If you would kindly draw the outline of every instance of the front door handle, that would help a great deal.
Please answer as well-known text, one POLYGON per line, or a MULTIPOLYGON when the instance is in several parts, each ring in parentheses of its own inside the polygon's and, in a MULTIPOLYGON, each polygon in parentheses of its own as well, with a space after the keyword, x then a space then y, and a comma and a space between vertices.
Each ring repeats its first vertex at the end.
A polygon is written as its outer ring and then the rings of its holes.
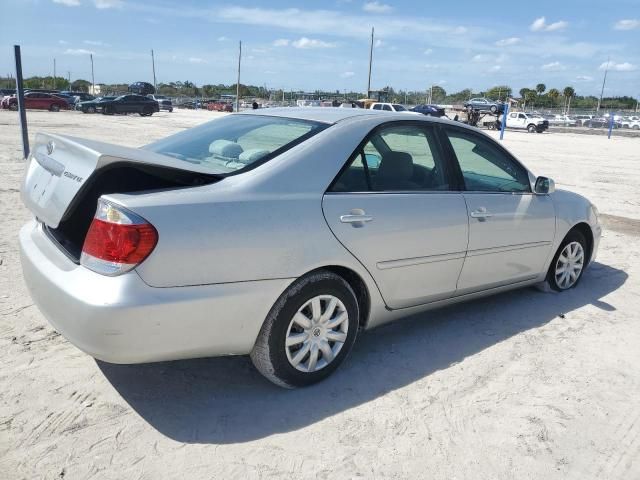
POLYGON ((487 209, 482 207, 470 213, 471 218, 484 219, 492 217, 492 214, 486 210, 487 209))
POLYGON ((339 216, 342 223, 348 223, 357 228, 363 227, 365 223, 373 221, 373 216, 366 214, 364 210, 360 209, 352 209, 349 214, 339 216))

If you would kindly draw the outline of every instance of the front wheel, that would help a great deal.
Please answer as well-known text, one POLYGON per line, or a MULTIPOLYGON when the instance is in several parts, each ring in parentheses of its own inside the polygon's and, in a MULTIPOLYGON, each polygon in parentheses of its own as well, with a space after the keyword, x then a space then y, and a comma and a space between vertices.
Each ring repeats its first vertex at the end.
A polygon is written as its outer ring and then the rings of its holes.
POLYGON ((558 291, 562 291, 567 290, 576 286, 581 278, 588 259, 587 256, 587 243, 585 237, 581 232, 574 230, 568 234, 561 244, 550 266, 547 276, 547 281, 552 289, 558 291))
POLYGON ((323 380, 339 367, 351 350, 357 335, 359 310, 355 294, 350 286, 343 278, 328 271, 320 270, 306 275, 295 281, 280 297, 270 311, 262 327, 250 356, 255 367, 270 381, 281 387, 292 388, 310 385, 323 380))
POLYGON ((527 131, 530 133, 535 133, 537 129, 538 128, 534 125, 532 124, 527 127, 527 131))

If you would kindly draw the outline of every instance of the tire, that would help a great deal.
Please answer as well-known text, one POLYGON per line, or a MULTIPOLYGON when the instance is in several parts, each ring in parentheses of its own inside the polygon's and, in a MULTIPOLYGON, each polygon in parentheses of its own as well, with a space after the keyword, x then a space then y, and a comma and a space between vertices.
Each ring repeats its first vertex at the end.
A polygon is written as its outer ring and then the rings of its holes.
POLYGON ((633 125, 635 126, 631 127, 633 130, 640 130, 640 126, 638 125, 633 125))
POLYGON ((169 108, 168 110, 170 114, 171 113, 173 112, 173 108, 169 108))
POLYGON ((490 108, 490 112, 494 114, 497 113, 498 108, 496 107, 498 106, 492 105, 490 108))
POLYGON ((528 124, 527 130, 529 133, 533 133, 537 131, 537 127, 535 125, 531 124, 529 126, 528 124))
POLYGON ((540 134, 544 132, 544 129, 537 129, 536 132, 540 134))
POLYGON ((359 308, 355 294, 349 284, 341 277, 324 269, 310 273, 296 280, 280 297, 271 309, 261 329, 250 355, 252 362, 259 372, 276 385, 286 388, 293 388, 307 386, 323 380, 337 369, 349 353, 355 341, 359 324, 359 308), (327 329, 327 322, 336 321, 343 318, 339 325, 327 329), (289 346, 285 345, 287 338, 291 339, 297 336, 300 340, 289 346), (310 304, 317 302, 318 314, 313 315, 310 304), (325 316, 333 303, 334 307, 327 320, 322 320, 321 314, 325 316), (307 326, 303 327, 293 318, 301 318, 307 326), (339 337, 344 339, 343 343, 331 339, 339 337), (331 336, 328 341, 323 332, 328 332, 331 336), (317 361, 312 364, 313 352, 317 361), (329 355, 324 354, 328 347, 329 355))
MULTIPOLYGON (((547 281, 551 289, 561 292, 575 287, 581 279, 585 268, 589 259, 589 254, 587 250, 587 243, 583 234, 577 230, 572 230, 567 235, 559 247, 552 261, 547 274, 547 281), (568 270, 578 274, 575 279, 569 274, 570 283, 563 283, 562 276, 558 271, 564 263, 566 268, 567 262, 562 262, 559 257, 564 254, 565 259, 569 259, 569 265, 580 265, 579 271, 572 269, 568 270), (565 250, 570 246, 575 246, 575 244, 579 244, 582 253, 581 262, 575 261, 571 261, 570 257, 565 250)), ((580 256, 576 254, 576 259, 580 256)))
POLYGON ((86 113, 96 113, 96 108, 92 106, 86 108, 86 113))
POLYGON ((139 113, 140 116, 150 116, 153 114, 153 110, 149 107, 144 107, 142 111, 142 112, 139 113))
POLYGON ((60 106, 55 104, 53 104, 49 107, 49 111, 54 112, 59 112, 60 110, 60 106))
POLYGON ((9 110, 14 111, 18 111, 18 107, 17 103, 14 103, 9 106, 9 110))
POLYGON ((102 113, 105 115, 111 115, 113 114, 113 110, 111 106, 104 105, 102 109, 102 113))

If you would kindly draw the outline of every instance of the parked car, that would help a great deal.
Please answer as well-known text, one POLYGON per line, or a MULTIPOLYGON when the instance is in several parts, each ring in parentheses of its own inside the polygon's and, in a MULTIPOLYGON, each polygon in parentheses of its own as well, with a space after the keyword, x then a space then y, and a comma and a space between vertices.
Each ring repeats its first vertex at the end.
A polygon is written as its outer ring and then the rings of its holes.
POLYGON ((112 99, 103 99, 99 102, 99 106, 103 114, 108 115, 116 114, 137 113, 141 116, 150 116, 154 113, 159 111, 159 106, 157 101, 142 95, 123 95, 112 99))
POLYGON ((95 96, 86 92, 67 91, 63 91, 59 93, 75 97, 77 97, 80 102, 88 101, 92 100, 96 98, 95 96))
POLYGON ((559 115, 553 115, 548 119, 549 125, 554 126, 566 126, 564 127, 572 126, 570 127, 576 126, 576 119, 572 118, 567 115, 557 114, 559 115))
POLYGON ((482 113, 501 113, 504 111, 505 105, 504 103, 497 101, 493 101, 486 98, 472 98, 464 103, 464 107, 469 110, 477 110, 482 113))
MULTIPOLYGON (((606 117, 595 117, 583 122, 583 126, 591 128, 609 128, 610 124, 610 119, 606 117)), ((622 122, 613 120, 613 128, 622 128, 622 122)))
POLYGON ((583 126, 585 122, 589 120, 595 116, 591 115, 574 115, 573 117, 576 121, 576 125, 579 126, 583 126))
POLYGON ((95 113, 102 110, 103 102, 107 103, 113 100, 118 97, 112 96, 102 96, 104 97, 99 97, 92 100, 84 101, 76 103, 76 110, 80 110, 84 113, 95 113))
POLYGON ((74 109, 75 108, 75 104, 77 100, 75 96, 68 95, 61 92, 55 94, 56 97, 64 99, 67 102, 70 109, 74 109))
POLYGON ((155 94, 155 88, 152 84, 145 82, 135 82, 128 86, 128 91, 135 94, 142 95, 155 94))
POLYGON ((174 111, 173 110, 172 100, 168 97, 163 95, 150 94, 146 96, 156 101, 157 101, 161 110, 166 110, 170 112, 174 111))
MULTIPOLYGON (((25 108, 30 109, 42 109, 57 112, 57 111, 69 109, 69 103, 63 98, 47 93, 28 91, 24 96, 25 108)), ((11 96, 3 100, 3 108, 7 108, 11 110, 18 110, 18 100, 16 96, 11 96)))
POLYGON ((445 115, 445 109, 436 105, 424 104, 414 106, 410 111, 420 113, 428 116, 441 117, 445 115))
POLYGON ((405 107, 403 105, 391 103, 377 102, 373 102, 369 108, 373 110, 379 110, 384 111, 406 113, 406 114, 423 115, 418 112, 414 112, 409 110, 405 107))
POLYGON ((360 109, 282 108, 232 114, 137 149, 49 133, 38 133, 22 185, 22 199, 35 218, 22 228, 19 237, 24 280, 35 303, 59 333, 90 355, 108 362, 134 363, 228 354, 249 354, 256 368, 275 384, 288 387, 310 385, 330 375, 350 352, 358 332, 417 312, 541 282, 560 292, 576 287, 596 253, 601 233, 597 209, 583 196, 555 189, 553 179, 536 177, 500 144, 477 129, 446 120, 360 109))
POLYGON ((549 122, 547 119, 528 113, 520 111, 514 111, 508 113, 506 124, 506 128, 520 129, 524 129, 531 133, 537 132, 538 133, 542 133, 549 128, 549 122))
POLYGON ((225 102, 209 102, 207 105, 207 110, 213 111, 226 112, 233 112, 234 109, 232 104, 225 102))
POLYGON ((630 128, 636 130, 640 129, 640 117, 634 117, 628 117, 624 119, 620 122, 622 128, 630 128))

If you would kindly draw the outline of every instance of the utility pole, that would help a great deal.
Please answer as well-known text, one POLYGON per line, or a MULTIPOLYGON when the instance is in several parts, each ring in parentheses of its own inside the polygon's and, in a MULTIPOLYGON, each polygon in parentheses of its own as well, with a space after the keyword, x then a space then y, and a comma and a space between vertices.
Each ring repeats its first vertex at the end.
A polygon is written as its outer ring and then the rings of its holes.
POLYGON ((71 76, 71 72, 70 71, 66 72, 68 73, 68 78, 67 76, 68 84, 68 89, 71 90, 71 84, 70 80, 71 76))
POLYGON ((24 101, 24 91, 21 56, 21 50, 19 45, 14 45, 15 66, 16 72, 16 92, 22 136, 23 152, 24 159, 28 158, 30 152, 26 112, 24 101))
POLYGON ((154 88, 156 91, 157 94, 157 89, 156 76, 155 67, 154 52, 152 48, 151 50, 152 67, 153 75, 154 88))
POLYGON ((57 59, 53 58, 53 88, 55 91, 56 87, 56 60, 57 59))
POLYGON ((90 54, 91 68, 92 88, 92 95, 96 95, 95 88, 94 69, 93 56, 94 55, 90 54))
POLYGON ((236 94, 236 112, 239 112, 239 97, 240 89, 241 67, 241 63, 242 47, 242 43, 240 40, 239 45, 238 67, 237 83, 236 94))
POLYGON ((598 101, 596 114, 599 113, 603 97, 603 94, 605 87, 607 75, 608 70, 610 62, 610 57, 608 57, 607 64, 604 75, 601 92, 600 96, 598 101))
POLYGON ((368 81, 366 97, 369 98, 370 93, 371 89, 371 82, 372 64, 372 60, 374 41, 374 27, 372 27, 371 34, 370 53, 369 64, 368 81))

